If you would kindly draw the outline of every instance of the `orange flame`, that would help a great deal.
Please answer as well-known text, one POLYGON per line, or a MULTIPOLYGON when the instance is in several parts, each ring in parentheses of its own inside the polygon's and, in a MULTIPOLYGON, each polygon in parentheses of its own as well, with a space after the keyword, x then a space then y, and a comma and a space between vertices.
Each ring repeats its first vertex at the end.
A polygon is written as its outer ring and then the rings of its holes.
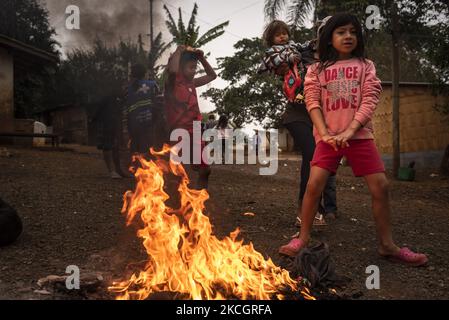
MULTIPOLYGON (((127 214, 127 226, 139 215, 145 227, 137 232, 138 236, 142 239, 149 258, 144 269, 126 281, 113 284, 109 289, 119 295, 116 299, 145 299, 155 292, 175 292, 187 295, 190 299, 224 299, 230 297, 240 299, 259 299, 286 298, 280 291, 280 287, 294 291, 298 290, 298 284, 289 275, 288 271, 276 266, 271 259, 266 260, 260 253, 255 250, 252 243, 245 245, 237 239, 239 228, 220 241, 214 234, 209 218, 203 214, 204 204, 209 197, 205 190, 197 191, 188 188, 189 180, 182 165, 159 159, 171 151, 166 145, 161 152, 150 152, 159 157, 157 161, 148 161, 141 157, 137 157, 140 165, 135 174, 137 185, 134 193, 129 191, 125 194, 122 212, 127 214), (176 210, 166 206, 165 202, 170 198, 164 190, 164 172, 173 174, 182 178, 179 188, 181 206, 176 210)), ((313 299, 306 288, 302 293, 306 299, 313 299)))

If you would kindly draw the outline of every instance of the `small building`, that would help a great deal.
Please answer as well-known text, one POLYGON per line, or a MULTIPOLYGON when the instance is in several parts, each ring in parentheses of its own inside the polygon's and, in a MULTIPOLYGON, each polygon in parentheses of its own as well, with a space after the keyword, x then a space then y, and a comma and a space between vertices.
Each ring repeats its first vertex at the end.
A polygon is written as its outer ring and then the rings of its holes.
POLYGON ((96 129, 92 123, 89 123, 89 119, 85 108, 80 106, 68 104, 70 105, 61 105, 36 114, 36 118, 47 126, 55 134, 60 135, 60 143, 87 145, 91 145, 95 144, 96 129))
MULTIPOLYGON (((435 96, 433 90, 431 83, 423 83, 401 82, 399 91, 400 95, 400 141, 401 165, 406 166, 413 161, 419 166, 432 167, 439 167, 445 150, 449 143, 449 117, 443 115, 435 109, 435 105, 449 104, 449 97, 435 96)), ((375 133, 376 143, 388 168, 392 166, 393 151, 392 90, 392 82, 382 82, 383 90, 378 107, 372 120, 375 133)))
MULTIPOLYGON (((26 72, 33 67, 54 64, 59 60, 57 56, 37 48, 28 45, 16 40, 0 34, 0 129, 4 132, 23 132, 32 133, 34 126, 29 123, 33 120, 19 119, 15 119, 14 112, 14 75, 22 72, 26 72)), ((8 137, 1 140, 10 140, 8 137)))
MULTIPOLYGON (((406 166, 413 161, 419 166, 434 167, 439 167, 445 149, 449 144, 449 116, 443 116, 436 110, 435 106, 449 103, 449 97, 435 96, 430 83, 422 83, 400 82, 400 137, 401 165, 406 166)), ((372 120, 375 133, 376 143, 387 167, 391 167, 393 155, 392 86, 391 82, 383 81, 382 85, 383 89, 379 104, 372 120)), ((282 150, 290 152, 294 150, 293 139, 285 128, 280 128, 279 133, 279 145, 282 150)))

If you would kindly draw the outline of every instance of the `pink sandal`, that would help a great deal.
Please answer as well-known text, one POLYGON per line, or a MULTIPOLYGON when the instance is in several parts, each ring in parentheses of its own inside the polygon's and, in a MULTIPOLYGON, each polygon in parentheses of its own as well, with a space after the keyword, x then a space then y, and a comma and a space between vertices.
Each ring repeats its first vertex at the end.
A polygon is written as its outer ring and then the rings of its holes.
POLYGON ((291 257, 295 257, 306 245, 301 239, 297 238, 291 240, 288 244, 281 247, 280 246, 279 253, 291 257))
POLYGON ((393 262, 400 263, 410 266, 416 267, 425 265, 428 261, 427 255, 419 253, 416 253, 412 251, 408 248, 407 247, 403 247, 395 254, 382 256, 385 258, 393 262))

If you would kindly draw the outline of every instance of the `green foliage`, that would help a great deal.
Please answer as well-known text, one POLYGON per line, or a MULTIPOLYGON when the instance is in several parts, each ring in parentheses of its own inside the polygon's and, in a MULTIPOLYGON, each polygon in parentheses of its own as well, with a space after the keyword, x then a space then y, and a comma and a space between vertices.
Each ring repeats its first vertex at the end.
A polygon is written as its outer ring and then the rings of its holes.
POLYGON ((48 11, 42 6, 38 0, 2 0, 0 3, 0 34, 2 34, 20 41, 27 44, 51 53, 57 53, 56 48, 59 44, 52 38, 55 34, 55 30, 50 25, 48 17, 48 11))
MULTIPOLYGON (((41 111, 64 104, 76 104, 86 106, 92 113, 99 102, 106 97, 117 97, 122 95, 122 88, 128 79, 129 66, 134 63, 140 63, 146 66, 150 71, 151 76, 157 79, 161 67, 156 63, 168 47, 162 40, 162 36, 160 32, 154 40, 153 45, 148 52, 143 49, 143 43, 140 35, 137 43, 121 41, 117 45, 108 47, 105 43, 97 39, 90 50, 77 49, 68 54, 67 59, 60 62, 58 68, 43 68, 39 66, 15 74, 15 105, 16 117, 23 118, 32 117, 35 112, 41 111)), ((55 31, 49 24, 48 11, 42 6, 38 0, 1 0, 0 5, 0 33, 51 53, 58 54, 56 50, 58 44, 53 38, 55 31)))
MULTIPOLYGON (((272 75, 257 75, 257 70, 265 49, 260 39, 244 39, 236 43, 234 56, 219 59, 220 76, 230 84, 224 89, 210 88, 203 96, 211 99, 217 107, 217 112, 229 115, 238 126, 255 121, 264 122, 265 127, 278 126, 285 102, 282 92, 280 80, 272 75)), ((396 1, 399 5, 401 37, 401 81, 420 82, 428 81, 443 84, 435 88, 439 94, 447 94, 449 79, 449 60, 446 55, 449 50, 449 35, 447 6, 441 1, 405 1, 396 1)), ((362 22, 367 18, 365 10, 368 5, 378 5, 381 10, 381 16, 385 17, 380 30, 365 30, 367 55, 375 62, 379 77, 385 81, 392 80, 391 69, 392 64, 390 18, 391 1, 380 0, 344 1, 325 0, 321 1, 303 1, 267 0, 265 10, 267 17, 275 18, 288 4, 315 11, 306 13, 321 18, 336 12, 348 11, 356 14, 362 22)), ((294 41, 303 42, 314 38, 315 31, 302 27, 301 19, 297 18, 292 25, 294 41)), ((439 110, 449 114, 449 107, 439 106, 439 110)), ((290 8, 290 18, 294 11, 290 8)))
POLYGON ((307 20, 308 14, 314 11, 314 9, 317 5, 318 0, 291 0, 289 4, 287 0, 265 0, 265 16, 270 20, 274 20, 279 18, 279 16, 283 11, 286 7, 288 12, 287 17, 287 23, 293 26, 298 27, 303 27, 307 20))
POLYGON ((124 87, 128 81, 129 71, 129 67, 133 64, 139 63, 146 65, 147 61, 147 52, 144 51, 139 43, 135 43, 122 41, 116 46, 108 46, 98 38, 94 43, 93 48, 88 50, 82 49, 77 49, 68 54, 67 59, 61 62, 60 68, 55 76, 56 80, 55 95, 52 103, 54 106, 66 104, 74 104, 84 106, 87 108, 89 114, 94 114, 98 106, 107 98, 122 98, 124 91, 124 87))
POLYGON ((166 24, 169 31, 173 38, 172 42, 169 44, 184 45, 199 48, 219 37, 225 32, 224 28, 229 25, 229 21, 220 24, 212 28, 201 36, 199 36, 199 28, 196 21, 198 13, 198 6, 195 2, 187 28, 183 21, 181 8, 178 9, 178 19, 176 22, 166 5, 164 5, 164 9, 166 12, 167 17, 166 24))
MULTIPOLYGON (((447 23, 436 25, 433 30, 433 34, 437 40, 435 42, 432 47, 428 47, 430 60, 437 71, 438 76, 434 83, 434 94, 449 97, 449 59, 447 55, 449 51, 449 23, 447 23)), ((444 115, 449 116, 449 99, 446 99, 446 103, 438 104, 434 107, 444 115)))
MULTIPOLYGON (((376 5, 380 10, 382 21, 380 30, 369 30, 364 27, 368 57, 376 63, 378 73, 381 79, 387 81, 392 79, 391 72, 392 59, 391 48, 391 9, 394 2, 398 7, 400 38, 400 68, 401 72, 400 81, 429 82, 441 82, 441 67, 437 72, 434 67, 439 65, 441 60, 447 61, 449 59, 435 59, 439 54, 446 55, 447 50, 442 44, 447 43, 447 28, 445 37, 440 36, 445 33, 437 30, 448 23, 448 2, 441 0, 434 1, 400 0, 396 1, 388 0, 323 0, 319 1, 301 0, 267 0, 265 7, 266 18, 270 19, 277 17, 286 6, 290 12, 301 11, 304 16, 312 15, 316 18, 320 18, 340 12, 349 12, 357 16, 363 25, 368 16, 365 9, 370 5, 376 5), (438 53, 433 49, 436 44, 438 53)), ((303 26, 305 20, 296 18, 290 14, 287 18, 289 23, 294 27, 303 26)))
POLYGON ((123 98, 125 87, 129 80, 130 66, 137 63, 144 65, 149 71, 149 76, 157 81, 161 76, 161 66, 156 63, 168 47, 162 40, 162 34, 158 33, 149 52, 145 51, 140 35, 136 44, 131 41, 121 41, 116 45, 106 45, 101 39, 96 39, 91 49, 77 49, 69 53, 66 60, 62 61, 59 69, 55 76, 54 96, 49 105, 54 106, 69 104, 84 106, 92 116, 106 99, 118 99, 123 98))
POLYGON ((285 101, 282 94, 281 81, 277 78, 270 75, 258 75, 257 71, 264 51, 264 47, 261 39, 257 38, 241 40, 234 45, 236 51, 234 56, 218 59, 219 69, 221 69, 220 77, 229 82, 229 86, 224 89, 211 88, 202 95, 211 99, 216 106, 218 114, 226 114, 238 128, 255 120, 264 124, 265 128, 277 126, 280 115, 283 111, 285 101))
POLYGON ((165 44, 162 40, 162 33, 159 33, 153 41, 153 45, 151 47, 149 52, 148 53, 148 68, 150 72, 150 78, 158 78, 163 67, 163 66, 157 64, 158 60, 162 57, 163 53, 169 48, 170 44, 165 44))

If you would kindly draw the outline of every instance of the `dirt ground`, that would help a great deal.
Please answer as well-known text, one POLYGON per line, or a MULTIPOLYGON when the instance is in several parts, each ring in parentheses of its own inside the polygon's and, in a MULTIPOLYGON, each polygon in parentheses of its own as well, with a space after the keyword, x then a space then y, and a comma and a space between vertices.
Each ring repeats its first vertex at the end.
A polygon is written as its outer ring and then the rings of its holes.
MULTIPOLYGON (((24 232, 17 242, 0 250, 0 299, 67 299, 64 295, 35 293, 37 280, 48 275, 64 275, 67 265, 78 265, 82 272, 97 271, 104 275, 105 283, 124 277, 131 272, 132 264, 144 259, 142 247, 133 227, 126 227, 121 211, 123 193, 134 185, 131 179, 112 180, 106 174, 103 162, 98 153, 14 148, 8 148, 13 157, 0 157, 0 197, 18 210, 24 224, 24 232)), ((352 279, 342 291, 346 296, 361 299, 449 299, 449 180, 431 176, 436 170, 418 168, 416 182, 391 182, 394 235, 398 243, 428 254, 430 261, 427 267, 410 268, 388 262, 378 257, 368 190, 361 179, 354 178, 349 168, 344 167, 339 170, 337 178, 337 193, 339 217, 324 229, 313 233, 313 240, 329 243, 332 258, 338 274, 352 279), (370 265, 377 265, 380 270, 380 290, 366 289, 366 268, 370 265)), ((298 229, 294 226, 300 161, 286 160, 280 162, 277 176, 260 176, 256 165, 214 166, 210 181, 210 199, 207 204, 207 211, 211 218, 217 235, 222 237, 240 226, 245 242, 252 241, 256 249, 282 266, 289 262, 277 254, 279 246, 285 244, 298 229), (244 216, 244 212, 254 212, 255 216, 244 216)), ((104 292, 97 292, 87 297, 91 299, 106 299, 112 297, 104 292)))

